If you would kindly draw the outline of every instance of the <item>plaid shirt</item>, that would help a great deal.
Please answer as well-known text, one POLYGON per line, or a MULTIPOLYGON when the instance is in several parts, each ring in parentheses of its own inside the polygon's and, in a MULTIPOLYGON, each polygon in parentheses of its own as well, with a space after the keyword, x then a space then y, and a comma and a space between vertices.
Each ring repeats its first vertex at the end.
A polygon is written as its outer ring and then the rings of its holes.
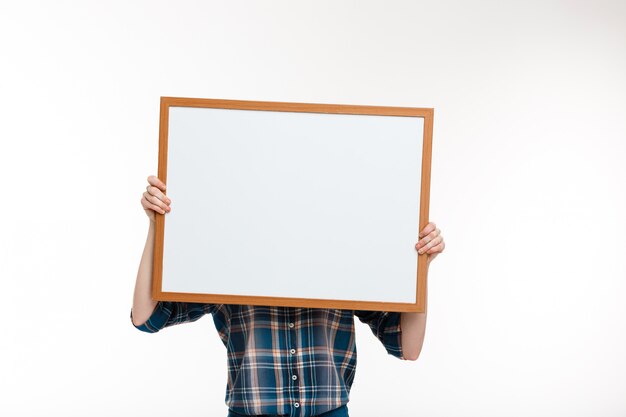
POLYGON ((303 417, 314 416, 342 406, 348 402, 349 392, 354 378, 357 359, 355 342, 354 315, 369 326, 389 354, 402 360, 400 318, 402 313, 386 312, 240 305, 169 302, 159 302, 150 318, 144 324, 134 327, 145 332, 154 333, 168 326, 195 321, 207 314, 211 314, 218 333, 227 350, 228 374, 225 403, 228 407, 238 413, 251 415, 278 414, 303 417))

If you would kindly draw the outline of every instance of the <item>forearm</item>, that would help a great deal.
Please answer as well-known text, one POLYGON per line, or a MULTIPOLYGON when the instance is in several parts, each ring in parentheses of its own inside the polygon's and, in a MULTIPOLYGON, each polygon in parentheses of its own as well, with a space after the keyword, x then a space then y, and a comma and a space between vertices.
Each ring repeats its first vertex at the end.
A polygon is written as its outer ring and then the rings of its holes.
POLYGON ((142 257, 140 263, 136 280, 134 292, 132 309, 133 323, 137 326, 142 324, 150 317, 156 306, 157 302, 153 300, 151 295, 152 285, 153 259, 153 253, 156 230, 155 223, 151 221, 142 257))
POLYGON ((425 311, 421 313, 405 312, 401 313, 401 321, 402 337, 401 341, 402 345, 403 357, 408 360, 417 360, 421 352, 425 336, 425 332, 427 316, 427 304, 428 292, 426 289, 426 296, 425 311))

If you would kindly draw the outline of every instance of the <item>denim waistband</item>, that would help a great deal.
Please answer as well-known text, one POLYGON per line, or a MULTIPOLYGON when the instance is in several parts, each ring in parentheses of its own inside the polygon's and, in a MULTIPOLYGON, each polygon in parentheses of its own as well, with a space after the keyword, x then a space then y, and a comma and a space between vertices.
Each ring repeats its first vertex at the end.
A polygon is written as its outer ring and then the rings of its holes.
MULTIPOLYGON (((340 407, 321 414, 316 415, 315 417, 348 417, 348 410, 346 404, 340 407)), ((250 417, 249 415, 239 414, 234 411, 229 409, 228 412, 228 417, 250 417)), ((258 415, 255 417, 279 417, 288 416, 290 415, 258 415)))

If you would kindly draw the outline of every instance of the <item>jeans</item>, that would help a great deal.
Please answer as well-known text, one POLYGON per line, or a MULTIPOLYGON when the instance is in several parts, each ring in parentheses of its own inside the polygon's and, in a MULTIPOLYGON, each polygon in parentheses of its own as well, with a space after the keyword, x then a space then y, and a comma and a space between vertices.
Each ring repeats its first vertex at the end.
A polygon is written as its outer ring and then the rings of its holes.
MULTIPOLYGON (((348 410, 346 404, 340 407, 318 415, 315 417, 348 417, 348 410)), ((242 414, 237 413, 229 409, 228 416, 226 417, 249 417, 249 416, 242 414)), ((279 415, 259 415, 256 417, 279 417, 279 415)))

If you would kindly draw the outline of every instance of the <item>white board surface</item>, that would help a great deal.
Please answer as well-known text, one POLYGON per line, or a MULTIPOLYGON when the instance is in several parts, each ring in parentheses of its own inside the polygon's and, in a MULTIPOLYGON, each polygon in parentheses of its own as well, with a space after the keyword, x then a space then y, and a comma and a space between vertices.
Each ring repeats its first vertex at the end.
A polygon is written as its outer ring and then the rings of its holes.
POLYGON ((162 291, 170 292, 415 303, 416 292, 417 239, 424 121, 418 117, 313 113, 185 107, 170 107, 167 159, 167 193, 173 210, 165 216, 162 291))

